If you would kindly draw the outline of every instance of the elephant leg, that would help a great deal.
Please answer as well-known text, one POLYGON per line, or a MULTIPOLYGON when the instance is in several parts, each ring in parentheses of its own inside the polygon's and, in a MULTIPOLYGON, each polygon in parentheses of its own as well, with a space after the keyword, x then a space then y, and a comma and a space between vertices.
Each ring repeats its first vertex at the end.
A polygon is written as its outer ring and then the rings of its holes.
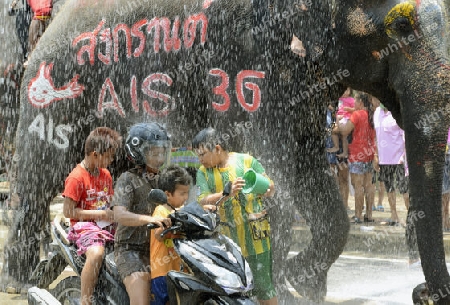
POLYGON ((29 280, 30 275, 39 262, 40 258, 40 250, 41 242, 49 242, 45 239, 50 235, 49 216, 49 210, 50 200, 36 199, 32 199, 25 195, 20 201, 19 207, 14 217, 13 223, 10 227, 6 245, 4 249, 4 266, 2 272, 2 282, 5 284, 13 284, 17 286, 21 286, 27 284, 32 284, 29 280))
POLYGON ((294 257, 287 261, 285 270, 287 278, 296 291, 303 296, 315 301, 323 301, 326 294, 327 273, 329 269, 342 252, 346 243, 349 230, 349 223, 347 214, 338 190, 334 177, 326 174, 327 166, 325 162, 315 169, 321 168, 323 173, 317 179, 317 172, 306 173, 302 173, 303 179, 299 180, 297 184, 302 185, 303 191, 297 200, 296 204, 302 214, 306 219, 310 227, 312 238, 307 248, 294 257))
MULTIPOLYGON (((285 191, 280 191, 276 193, 275 198, 268 198, 265 202, 265 206, 268 207, 271 223, 271 246, 273 257, 273 281, 277 291, 279 304, 295 304, 295 299, 288 289, 285 279, 286 261, 290 249, 291 239, 292 241, 291 235, 293 212, 296 209, 291 198, 286 198, 289 192, 285 191)), ((287 189, 283 187, 277 186, 278 189, 285 190, 287 189)))
POLYGON ((410 206, 408 210, 406 221, 406 227, 405 234, 408 251, 409 261, 410 264, 415 262, 419 260, 420 259, 417 242, 416 232, 415 227, 415 223, 417 219, 417 215, 410 206))
POLYGON ((411 217, 415 217, 413 222, 415 226, 417 238, 418 247, 421 259, 421 263, 429 291, 431 299, 436 300, 435 304, 450 304, 450 278, 446 266, 442 227, 442 205, 441 201, 442 173, 442 163, 438 156, 431 158, 425 158, 426 162, 415 162, 414 158, 410 163, 410 175, 414 177, 420 176, 424 179, 410 179, 411 199, 411 217), (428 175, 424 173, 434 173, 428 175))

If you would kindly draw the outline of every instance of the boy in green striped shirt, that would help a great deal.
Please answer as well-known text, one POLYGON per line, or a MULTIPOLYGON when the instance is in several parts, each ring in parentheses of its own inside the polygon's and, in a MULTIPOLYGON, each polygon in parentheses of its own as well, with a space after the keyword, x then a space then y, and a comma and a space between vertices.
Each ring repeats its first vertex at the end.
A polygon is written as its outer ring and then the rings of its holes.
POLYGON ((272 279, 272 259, 270 243, 270 229, 266 211, 263 206, 262 197, 273 196, 275 190, 273 181, 270 180, 270 186, 264 195, 246 194, 240 192, 245 184, 243 177, 245 171, 252 169, 256 172, 265 175, 265 171, 260 162, 250 155, 228 151, 227 144, 222 141, 218 141, 218 135, 215 129, 209 127, 199 132, 194 138, 192 144, 194 150, 197 154, 202 165, 197 172, 196 184, 199 188, 199 201, 203 206, 212 207, 222 195, 223 188, 228 181, 232 182, 231 194, 221 204, 218 211, 221 221, 230 225, 221 227, 222 233, 234 240, 241 248, 242 253, 248 262, 254 277, 254 285, 253 294, 257 297, 260 304, 267 305, 273 305, 278 304, 275 290, 272 279))

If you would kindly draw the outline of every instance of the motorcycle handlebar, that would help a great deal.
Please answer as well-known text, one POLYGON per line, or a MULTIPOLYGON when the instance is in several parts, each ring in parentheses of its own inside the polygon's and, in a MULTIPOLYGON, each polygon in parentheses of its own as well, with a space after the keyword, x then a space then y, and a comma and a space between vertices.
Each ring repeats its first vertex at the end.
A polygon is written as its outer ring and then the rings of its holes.
POLYGON ((159 226, 158 225, 153 223, 149 223, 148 225, 147 223, 147 229, 151 230, 154 229, 158 228, 159 226))
POLYGON ((160 235, 161 238, 165 237, 163 236, 170 232, 173 231, 175 231, 181 228, 181 225, 175 225, 173 226, 172 226, 164 230, 160 235))

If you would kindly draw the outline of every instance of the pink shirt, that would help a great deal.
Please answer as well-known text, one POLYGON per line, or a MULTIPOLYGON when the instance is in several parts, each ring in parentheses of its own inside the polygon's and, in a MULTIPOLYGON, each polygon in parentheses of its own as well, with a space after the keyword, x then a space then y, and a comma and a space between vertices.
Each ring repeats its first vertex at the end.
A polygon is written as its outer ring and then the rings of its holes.
POLYGON ((355 103, 354 98, 350 97, 343 97, 339 98, 339 99, 337 115, 341 115, 345 118, 350 119, 352 113, 345 110, 344 111, 344 107, 347 107, 354 108, 355 103))
POLYGON ((404 131, 399 127, 389 111, 387 113, 378 106, 374 113, 374 124, 377 140, 378 154, 379 164, 384 165, 392 165, 404 162, 405 150, 404 131))

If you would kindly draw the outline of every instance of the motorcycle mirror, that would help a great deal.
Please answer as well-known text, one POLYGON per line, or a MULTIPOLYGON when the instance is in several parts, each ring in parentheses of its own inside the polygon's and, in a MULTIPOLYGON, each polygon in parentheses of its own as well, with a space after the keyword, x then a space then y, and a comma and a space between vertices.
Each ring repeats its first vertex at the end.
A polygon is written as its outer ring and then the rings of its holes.
POLYGON ((165 192, 160 189, 152 189, 148 194, 148 198, 147 196, 148 201, 157 203, 158 204, 163 204, 167 203, 167 197, 165 193, 165 192))
POLYGON ((232 182, 230 181, 225 185, 222 195, 225 196, 229 196, 231 192, 232 184, 232 182))

